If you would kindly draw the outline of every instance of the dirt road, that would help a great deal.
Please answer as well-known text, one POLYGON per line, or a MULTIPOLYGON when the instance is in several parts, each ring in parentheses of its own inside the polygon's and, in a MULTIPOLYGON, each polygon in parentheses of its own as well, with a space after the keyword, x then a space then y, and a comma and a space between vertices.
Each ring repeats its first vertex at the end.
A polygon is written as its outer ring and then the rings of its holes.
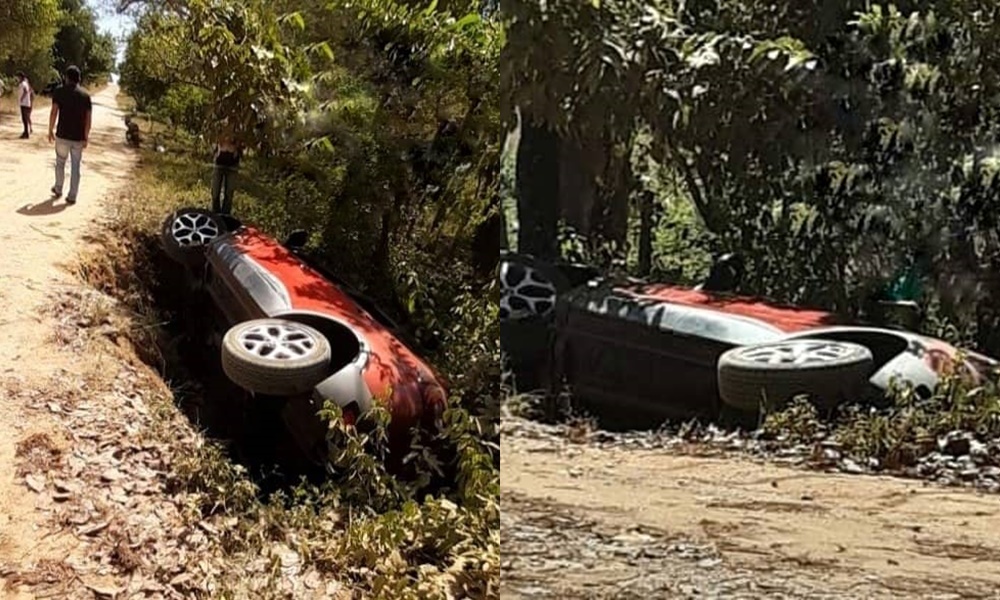
MULTIPOLYGON (((35 111, 33 139, 18 140, 20 121, 10 114, 0 115, 0 258, 0 356, 4 357, 0 369, 2 377, 17 377, 25 388, 43 392, 54 376, 67 378, 91 365, 94 357, 75 355, 60 348, 52 341, 53 316, 45 310, 62 291, 80 286, 64 268, 78 253, 88 232, 102 214, 101 198, 119 186, 127 177, 135 155, 124 147, 124 126, 114 98, 118 87, 111 85, 95 96, 91 143, 84 155, 81 189, 76 206, 67 206, 63 201, 51 201, 49 190, 53 183, 54 148, 46 140, 48 110, 35 111)), ((0 563, 19 565, 37 562, 41 558, 60 559, 72 554, 77 545, 71 536, 49 534, 36 507, 38 496, 27 488, 22 474, 16 473, 18 443, 37 433, 44 433, 68 449, 68 442, 55 431, 50 420, 24 410, 18 403, 19 395, 0 392, 0 563)))
POLYGON ((595 447, 572 442, 526 421, 505 421, 502 442, 502 490, 503 598, 723 597, 728 598, 1000 598, 1000 497, 891 478, 815 473, 736 457, 710 458, 678 455, 669 451, 595 447))

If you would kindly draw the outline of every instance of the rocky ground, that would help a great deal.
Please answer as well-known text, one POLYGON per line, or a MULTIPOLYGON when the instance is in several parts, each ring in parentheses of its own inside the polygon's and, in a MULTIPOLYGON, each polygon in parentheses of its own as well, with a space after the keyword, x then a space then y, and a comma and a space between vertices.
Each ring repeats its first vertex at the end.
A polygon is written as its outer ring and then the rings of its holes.
POLYGON ((705 428, 655 433, 616 434, 571 426, 549 426, 507 415, 502 422, 502 490, 503 597, 629 598, 633 597, 724 598, 994 598, 1000 578, 1000 542, 989 532, 1000 524, 1000 498, 988 493, 998 489, 997 466, 1000 444, 983 444, 957 431, 933 441, 936 447, 913 465, 893 469, 909 478, 859 475, 884 470, 887 465, 848 458, 838 444, 823 439, 797 444, 705 428))

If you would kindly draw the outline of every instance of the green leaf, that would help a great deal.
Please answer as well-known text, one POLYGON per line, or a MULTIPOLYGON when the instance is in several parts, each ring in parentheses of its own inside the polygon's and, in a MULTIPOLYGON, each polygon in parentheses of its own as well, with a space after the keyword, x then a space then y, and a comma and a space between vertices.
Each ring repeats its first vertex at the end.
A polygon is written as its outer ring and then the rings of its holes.
POLYGON ((471 13, 466 15, 455 23, 454 28, 459 30, 463 29, 472 25, 476 25, 482 22, 482 19, 479 14, 475 13, 471 13))
POLYGON ((301 31, 305 30, 306 23, 304 18, 300 12, 296 11, 285 15, 280 18, 279 22, 283 24, 290 22, 296 26, 301 31))

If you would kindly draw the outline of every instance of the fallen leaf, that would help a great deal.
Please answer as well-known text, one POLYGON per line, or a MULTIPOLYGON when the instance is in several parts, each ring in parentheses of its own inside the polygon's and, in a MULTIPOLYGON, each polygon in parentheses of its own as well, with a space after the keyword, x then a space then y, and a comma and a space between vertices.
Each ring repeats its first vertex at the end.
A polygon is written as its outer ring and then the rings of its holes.
POLYGON ((99 596, 104 597, 110 597, 112 598, 122 591, 121 588, 115 586, 98 584, 84 583, 85 586, 99 596))
POLYGON ((72 485, 61 479, 55 479, 52 483, 55 490, 62 493, 71 493, 75 492, 80 488, 76 485, 72 485))
POLYGON ((111 482, 120 480, 124 478, 124 475, 118 470, 113 468, 109 468, 101 474, 101 479, 107 482, 111 482))
POLYGON ((80 530, 80 535, 92 535, 97 533, 101 531, 109 526, 109 521, 102 521, 104 522, 97 523, 89 527, 84 528, 80 530))
POLYGON ((211 535, 217 535, 219 531, 215 527, 206 521, 203 520, 198 522, 199 527, 200 527, 207 533, 211 535))
POLYGON ((40 477, 33 474, 28 474, 30 475, 25 476, 25 482, 30 489, 35 492, 39 493, 43 491, 45 486, 44 480, 40 477))

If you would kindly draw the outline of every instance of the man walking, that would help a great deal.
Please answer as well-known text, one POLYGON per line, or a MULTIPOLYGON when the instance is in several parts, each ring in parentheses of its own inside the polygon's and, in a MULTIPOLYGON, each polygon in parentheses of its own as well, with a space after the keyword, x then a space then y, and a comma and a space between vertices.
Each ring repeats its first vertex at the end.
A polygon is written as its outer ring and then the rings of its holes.
POLYGON ((23 132, 20 139, 28 139, 32 130, 31 115, 34 93, 27 76, 22 72, 18 72, 17 75, 19 81, 18 88, 19 103, 23 127, 23 132))
POLYGON ((49 123, 48 140, 55 143, 56 158, 55 171, 55 184, 51 190, 54 198, 59 198, 62 194, 65 176, 65 167, 67 158, 71 158, 71 173, 69 190, 66 196, 66 203, 70 205, 75 204, 79 189, 81 163, 83 150, 87 148, 91 128, 92 104, 90 96, 80 87, 81 79, 81 71, 75 66, 71 66, 65 71, 65 83, 53 92, 49 123))

